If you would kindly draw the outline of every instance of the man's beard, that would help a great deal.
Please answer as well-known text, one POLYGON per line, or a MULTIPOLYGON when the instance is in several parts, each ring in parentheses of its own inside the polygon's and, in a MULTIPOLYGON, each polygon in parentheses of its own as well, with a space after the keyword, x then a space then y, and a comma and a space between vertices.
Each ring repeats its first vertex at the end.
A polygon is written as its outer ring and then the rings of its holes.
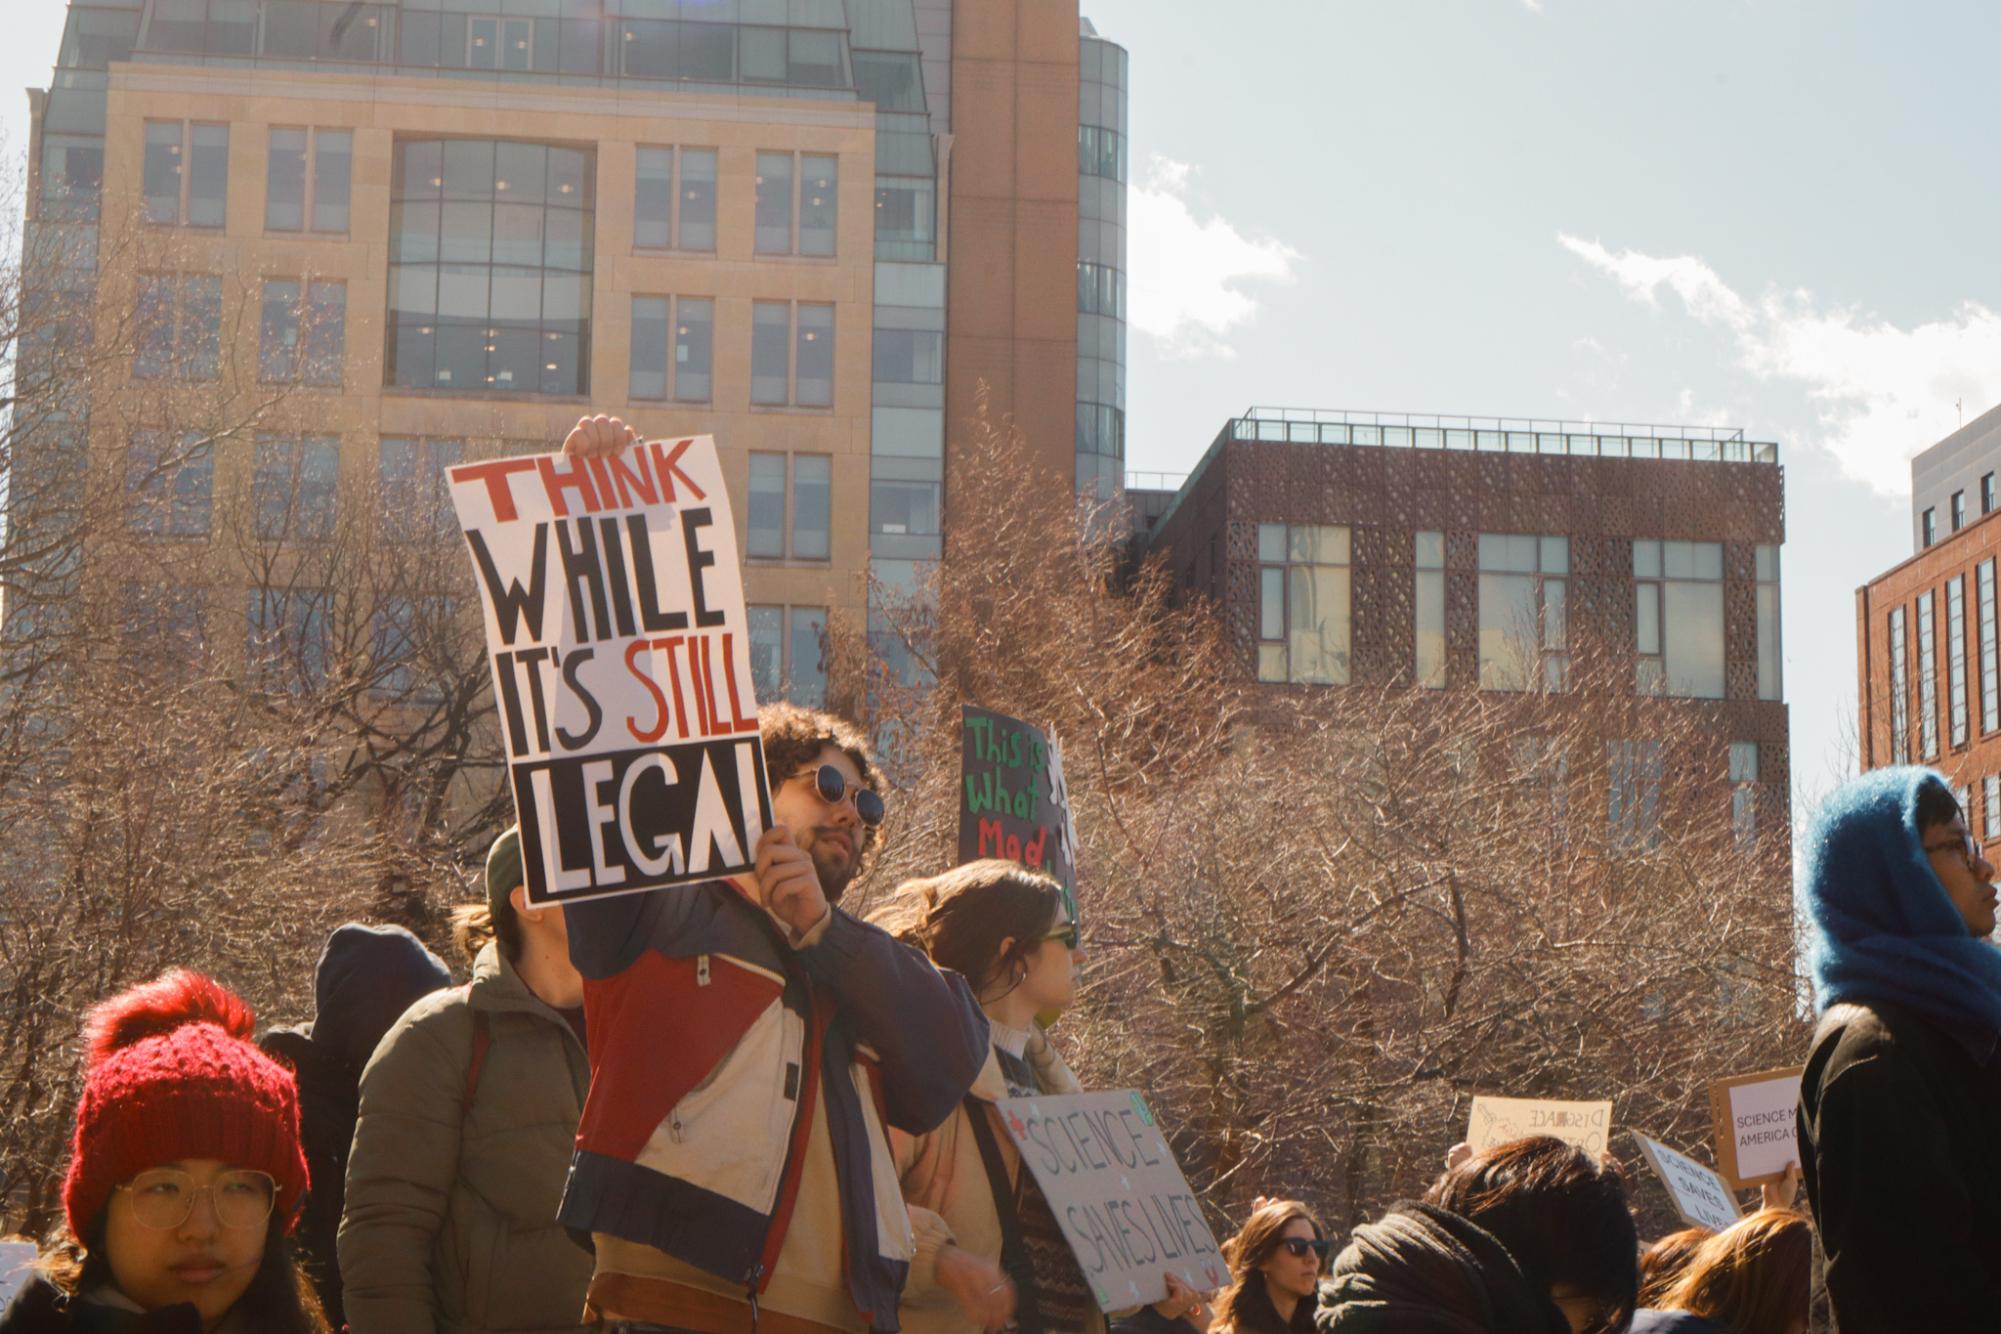
POLYGON ((855 849, 845 856, 823 848, 816 832, 810 853, 822 891, 829 904, 837 904, 854 877, 858 858, 858 841, 854 835, 847 835, 855 849))

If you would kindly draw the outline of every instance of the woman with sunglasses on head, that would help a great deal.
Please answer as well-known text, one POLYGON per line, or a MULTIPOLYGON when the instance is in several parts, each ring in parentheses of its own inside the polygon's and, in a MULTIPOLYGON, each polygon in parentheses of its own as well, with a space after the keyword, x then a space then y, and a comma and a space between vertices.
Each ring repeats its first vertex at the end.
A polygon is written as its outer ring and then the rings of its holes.
POLYGON ((1823 803, 1806 844, 1802 899, 1810 924, 1809 964, 1819 1022, 1803 1074, 1797 1116, 1803 1183, 1817 1228, 1833 1317, 1843 1334, 1879 1331, 1993 1329, 2001 1322, 2001 1269, 1992 1258, 2001 1238, 2001 1161, 1992 1150, 1995 1124, 2001 1123, 2001 954, 1988 938, 1995 928, 1995 871, 1967 830, 1967 817, 1944 778, 1927 768, 1901 767, 1872 771, 1838 789, 1823 803))
POLYGON ((1215 1298, 1215 1317, 1208 1334, 1311 1334, 1315 1327, 1319 1282, 1326 1267, 1329 1245, 1317 1220, 1302 1202, 1283 1200, 1261 1202, 1239 1231, 1221 1246, 1234 1282, 1215 1298))
POLYGON ((100 1004, 85 1018, 86 1068, 63 1195, 68 1231, 44 1255, 40 1270, 0 1317, 0 1334, 76 1331, 104 1334, 327 1334, 318 1300, 292 1258, 286 1241, 308 1184, 293 1075, 253 1045, 254 1017, 243 1001, 204 976, 177 969, 100 1004))
POLYGON ((992 1049, 986 1065, 959 1109, 940 1127, 924 1136, 891 1136, 918 1248, 899 1312, 907 1334, 976 1334, 983 1329, 1019 1328, 1025 1334, 1093 1334, 1106 1324, 1034 1178, 1026 1171, 992 1104, 1001 1097, 1081 1092, 1079 1083, 1049 1043, 1036 1018, 1071 1004, 1082 953, 1062 888, 1052 878, 1003 860, 982 860, 900 886, 870 920, 930 955, 935 964, 967 977, 990 1024, 992 1049))

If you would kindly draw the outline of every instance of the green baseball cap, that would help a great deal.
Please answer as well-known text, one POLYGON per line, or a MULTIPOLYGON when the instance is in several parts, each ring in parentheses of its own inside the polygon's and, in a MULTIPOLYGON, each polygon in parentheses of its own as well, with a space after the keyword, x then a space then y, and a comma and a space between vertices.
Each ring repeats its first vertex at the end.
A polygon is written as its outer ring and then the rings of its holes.
POLYGON ((502 912, 513 889, 524 882, 519 824, 510 827, 496 838, 489 851, 485 864, 485 882, 490 912, 497 915, 502 912))

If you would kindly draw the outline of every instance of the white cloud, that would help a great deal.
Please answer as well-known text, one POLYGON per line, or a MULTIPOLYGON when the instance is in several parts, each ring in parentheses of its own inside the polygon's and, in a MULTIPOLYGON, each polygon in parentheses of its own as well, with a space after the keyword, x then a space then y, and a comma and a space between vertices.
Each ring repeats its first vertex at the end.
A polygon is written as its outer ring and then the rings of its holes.
POLYGON ((1674 295, 1696 321, 1729 334, 1735 344, 1738 366, 1762 380, 1801 384, 1818 418, 1819 435, 1810 441, 1832 453, 1845 473, 1890 496, 1908 493, 1908 458, 1958 428, 1963 403, 1965 420, 2001 401, 2001 314, 1973 301, 1962 302, 1950 315, 1905 328, 1854 307, 1823 306, 1808 292, 1770 289, 1754 300, 1738 294, 1703 260, 1690 256, 1661 258, 1630 250, 1613 252, 1599 243, 1559 233, 1558 242, 1592 268, 1611 277, 1630 298, 1656 308, 1663 290, 1674 295))
POLYGON ((1291 283, 1299 253, 1278 239, 1247 237, 1226 219, 1212 214, 1199 220, 1189 201, 1192 167, 1156 154, 1129 196, 1129 319, 1132 327, 1158 340, 1163 353, 1172 358, 1235 357, 1228 335, 1253 317, 1258 307, 1258 298, 1247 289, 1261 283, 1291 283))

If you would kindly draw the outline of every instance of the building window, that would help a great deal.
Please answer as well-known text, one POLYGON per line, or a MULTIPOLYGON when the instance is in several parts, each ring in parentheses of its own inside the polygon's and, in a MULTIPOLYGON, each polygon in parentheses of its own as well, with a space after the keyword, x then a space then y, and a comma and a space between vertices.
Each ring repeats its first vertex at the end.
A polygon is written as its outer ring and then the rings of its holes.
POLYGON ((353 132, 343 129, 273 128, 269 134, 267 166, 267 203, 265 225, 267 231, 344 235, 349 229, 353 132))
POLYGON ((219 229, 225 225, 228 169, 228 126, 177 121, 146 121, 142 176, 144 219, 150 223, 219 229))
POLYGON ((1122 320, 1127 319, 1125 275, 1110 265, 1078 261, 1078 312, 1084 314, 1098 314, 1122 320))
POLYGON ((710 253, 716 250, 717 152, 714 148, 641 147, 636 150, 635 247, 643 249, 670 249, 710 253))
POLYGON ((746 549, 748 556, 768 559, 825 561, 830 557, 830 456, 752 451, 749 456, 746 549))
POLYGON ((1900 606, 1891 609, 1888 619, 1890 662, 1890 692, 1891 750, 1896 763, 1908 763, 1910 759, 1908 704, 1909 691, 1905 609, 1900 606))
POLYGON ((1976 588, 1978 625, 1979 632, 1981 729, 1984 735, 2001 727, 2001 671, 2001 641, 1997 638, 1996 561, 1990 558, 1976 566, 1976 588))
POLYGON ((1921 514, 1921 543, 1923 547, 1930 547, 1936 540, 1936 518, 1935 509, 1927 507, 1921 514))
POLYGON ((259 378, 268 383, 301 383, 314 386, 338 387, 342 382, 346 293, 344 282, 269 280, 264 283, 260 325, 259 378))
POLYGON ((1776 701, 1783 698, 1783 670, 1780 579, 1780 549, 1775 545, 1759 545, 1755 550, 1758 699, 1776 701))
POLYGON ((1636 689, 1643 694, 1662 693, 1689 698, 1721 698, 1725 695, 1723 553, 1721 543, 1635 541, 1633 562, 1636 591, 1636 689))
POLYGON ((838 160, 831 155, 760 152, 756 158, 755 249, 758 254, 793 254, 812 257, 830 257, 836 253, 838 160))
POLYGON ((394 542, 416 541, 429 537, 451 538, 457 534, 458 526, 444 470, 463 461, 463 442, 458 440, 385 437, 380 441, 378 460, 378 514, 383 540, 394 542))
POLYGON ((791 406, 824 408, 833 405, 834 306, 821 304, 753 301, 751 404, 758 406, 791 406))
POLYGON ((1416 683, 1425 688, 1444 688, 1447 680, 1445 613, 1444 536, 1442 532, 1418 532, 1415 536, 1415 619, 1416 683))
POLYGON ((220 373, 221 278, 213 275, 178 275, 144 274, 138 275, 134 322, 134 379, 215 380, 220 373))
POLYGON ((336 503, 339 451, 337 438, 324 436, 289 439, 261 436, 256 440, 252 499, 255 536, 261 540, 324 541, 332 536, 336 503))
POLYGON ((536 393, 576 396, 587 394, 594 226, 594 156, 590 150, 521 141, 456 140, 399 140, 395 150, 392 199, 388 382, 395 386, 465 394, 536 393))
POLYGON ((247 599, 248 640, 246 658, 252 673, 268 688, 298 690, 318 688, 325 680, 331 641, 328 598, 325 590, 256 588, 249 591, 247 599))
POLYGON ((1728 776, 1731 787, 1731 825, 1734 843, 1739 853, 1749 853, 1755 850, 1757 839, 1757 786, 1759 778, 1759 748, 1756 742, 1733 742, 1729 744, 1728 776))
POLYGON ((184 432, 170 451, 164 432, 142 429, 131 436, 126 461, 126 486, 129 530, 148 536, 180 538, 206 536, 210 530, 213 482, 213 447, 204 433, 184 432))
POLYGON ((495 71, 527 71, 534 68, 534 21, 530 18, 474 15, 467 18, 464 67, 469 69, 495 71))
POLYGON ((941 482, 934 480, 877 477, 871 480, 871 532, 891 535, 936 536, 940 534, 939 522, 941 482))
POLYGON ((1996 503, 1996 473, 1990 472, 1983 475, 1980 482, 1981 500, 1981 511, 1983 515, 1993 511, 1996 503))
POLYGON ((936 330, 892 329, 878 327, 874 332, 874 363, 873 378, 876 383, 919 384, 943 384, 944 333, 936 330))
POLYGON ((121 655, 127 670, 136 675, 183 677, 200 663, 205 649, 205 592, 199 588, 127 582, 121 590, 123 643, 121 655))
POLYGON ((1936 649, 1933 592, 1927 591, 1916 600, 1916 630, 1918 638, 1917 667, 1919 703, 1919 729, 1921 759, 1934 760, 1938 754, 1938 712, 1936 694, 1936 649))
POLYGON ((44 131, 42 138, 41 204, 40 219, 48 221, 95 221, 99 215, 104 155, 104 139, 98 135, 75 135, 44 131))
POLYGON ((823 607, 752 605, 747 607, 754 686, 760 704, 781 699, 812 709, 824 706, 827 682, 827 610, 823 607))
POLYGON ((1950 723, 1950 744, 1955 747, 1964 746, 1968 740, 1969 712, 1966 685, 1966 668, 1964 575, 1950 579, 1947 586, 1947 637, 1948 704, 1950 723))
POLYGON ((1636 853, 1652 848, 1658 844, 1660 795, 1664 770, 1662 746, 1658 740, 1614 741, 1608 743, 1608 816, 1612 850, 1621 853, 1636 853))
POLYGON ((1964 526, 1966 516, 1965 511, 1965 496, 1963 491, 1953 492, 1950 498, 1950 512, 1951 530, 1956 532, 1964 526))
POLYGON ((393 595, 384 598, 371 618, 371 693, 379 699, 422 706, 437 704, 445 697, 436 671, 432 670, 441 636, 457 611, 451 598, 432 596, 417 598, 393 595))
POLYGON ((1982 780, 1983 808, 1983 842, 1991 842, 2001 835, 2001 776, 1989 775, 1982 780))
POLYGON ((1127 136, 1112 129, 1080 123, 1078 133, 1078 163, 1080 173, 1122 182, 1127 179, 1129 164, 1127 136))
POLYGON ((1490 690, 1529 690, 1539 681, 1546 690, 1563 690, 1567 684, 1567 608, 1568 540, 1564 536, 1480 533, 1478 540, 1479 687, 1490 690))
POLYGON ((910 177, 883 175, 876 179, 876 224, 875 231, 878 258, 929 259, 934 252, 936 220, 936 182, 928 177, 910 177))
POLYGON ((629 393, 633 399, 708 402, 711 397, 714 311, 711 298, 652 296, 632 297, 632 325, 630 342, 629 393))
POLYGON ((1351 535, 1347 526, 1260 524, 1257 531, 1260 586, 1258 680, 1270 682, 1347 685, 1351 679, 1351 535))

